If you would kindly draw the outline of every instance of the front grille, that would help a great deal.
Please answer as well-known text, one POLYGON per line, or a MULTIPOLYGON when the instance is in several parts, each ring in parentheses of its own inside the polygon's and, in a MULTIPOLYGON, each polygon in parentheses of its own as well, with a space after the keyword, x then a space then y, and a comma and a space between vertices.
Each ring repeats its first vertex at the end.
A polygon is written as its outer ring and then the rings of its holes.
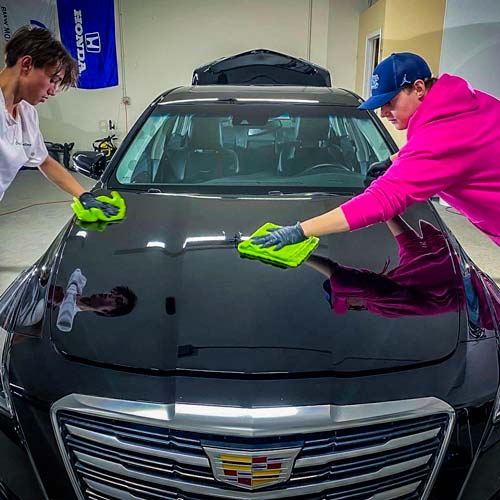
POLYGON ((213 432, 198 432, 143 422, 135 416, 124 414, 108 413, 90 414, 80 409, 60 407, 53 414, 53 420, 66 463, 80 498, 87 500, 217 500, 222 498, 234 500, 262 500, 288 498, 300 500, 417 500, 422 498, 426 487, 441 458, 453 421, 453 414, 450 410, 418 416, 413 412, 403 418, 391 414, 380 416, 373 423, 351 427, 348 422, 342 427, 316 432, 311 428, 306 431, 250 437, 229 431, 225 434, 213 432), (282 449, 299 450, 288 480, 262 489, 247 491, 216 479, 205 449, 223 449, 235 454, 282 449))

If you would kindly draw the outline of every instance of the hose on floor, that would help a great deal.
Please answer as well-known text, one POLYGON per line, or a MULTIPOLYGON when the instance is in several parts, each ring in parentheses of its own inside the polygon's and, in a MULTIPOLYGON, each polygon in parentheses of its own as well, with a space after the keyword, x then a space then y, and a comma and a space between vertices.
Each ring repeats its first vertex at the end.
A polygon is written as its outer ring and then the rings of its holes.
POLYGON ((0 213, 0 217, 8 215, 19 212, 23 210, 28 209, 35 206, 39 206, 52 204, 63 203, 71 203, 71 200, 60 200, 62 201, 58 201, 44 202, 31 204, 27 206, 14 210, 2 213, 0 213))

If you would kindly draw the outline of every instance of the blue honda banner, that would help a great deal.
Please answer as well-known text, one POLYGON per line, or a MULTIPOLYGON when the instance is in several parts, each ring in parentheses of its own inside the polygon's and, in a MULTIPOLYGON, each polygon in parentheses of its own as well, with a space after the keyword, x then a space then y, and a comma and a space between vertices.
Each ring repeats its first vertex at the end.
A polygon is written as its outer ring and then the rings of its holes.
POLYGON ((57 0, 58 15, 61 40, 64 45, 78 62, 79 78, 78 88, 91 89, 109 87, 118 85, 118 73, 116 51, 114 11, 114 0, 57 0))

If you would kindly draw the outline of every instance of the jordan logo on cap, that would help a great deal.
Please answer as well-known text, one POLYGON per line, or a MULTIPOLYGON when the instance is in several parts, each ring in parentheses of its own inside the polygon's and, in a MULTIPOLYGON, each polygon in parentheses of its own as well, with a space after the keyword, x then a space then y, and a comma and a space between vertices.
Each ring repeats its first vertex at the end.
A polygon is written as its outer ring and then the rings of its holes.
POLYGON ((407 81, 407 77, 406 72, 404 75, 401 83, 400 86, 401 87, 406 84, 411 84, 412 82, 411 83, 408 79, 407 81))

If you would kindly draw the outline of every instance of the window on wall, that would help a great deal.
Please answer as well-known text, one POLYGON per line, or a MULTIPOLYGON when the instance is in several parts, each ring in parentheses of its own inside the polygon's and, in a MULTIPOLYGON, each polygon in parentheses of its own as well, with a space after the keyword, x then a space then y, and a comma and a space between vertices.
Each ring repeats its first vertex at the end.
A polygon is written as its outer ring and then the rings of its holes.
POLYGON ((365 58, 364 80, 363 91, 363 96, 366 100, 371 94, 371 77, 375 68, 380 61, 380 51, 381 31, 379 30, 368 35, 366 39, 365 58))

